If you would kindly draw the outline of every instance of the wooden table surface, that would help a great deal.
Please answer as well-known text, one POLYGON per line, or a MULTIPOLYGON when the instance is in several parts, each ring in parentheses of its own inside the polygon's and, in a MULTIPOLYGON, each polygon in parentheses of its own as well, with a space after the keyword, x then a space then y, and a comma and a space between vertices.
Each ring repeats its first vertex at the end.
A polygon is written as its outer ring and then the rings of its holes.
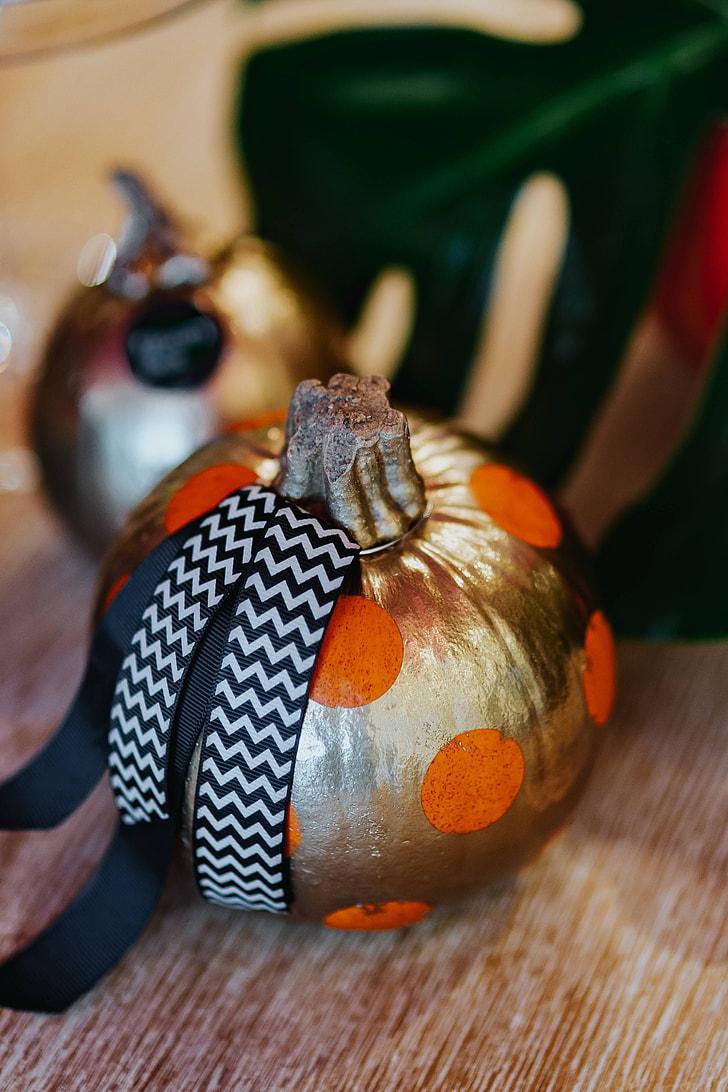
MULTIPOLYGON (((628 646, 621 649, 621 697, 594 777, 572 825, 516 882, 466 905, 438 912, 409 931, 377 935, 343 934, 263 916, 223 911, 200 902, 179 864, 159 910, 142 939, 110 976, 67 1014, 56 1018, 0 1012, 0 1089, 14 1089, 545 1089, 728 1089, 728 928, 726 923, 728 839, 728 646, 628 646)), ((94 567, 70 545, 37 496, 0 498, 0 772, 7 773, 51 731, 71 697, 82 666, 94 567)), ((0 836, 0 955, 30 937, 62 907, 99 857, 111 829, 112 811, 105 788, 56 833, 0 836)))

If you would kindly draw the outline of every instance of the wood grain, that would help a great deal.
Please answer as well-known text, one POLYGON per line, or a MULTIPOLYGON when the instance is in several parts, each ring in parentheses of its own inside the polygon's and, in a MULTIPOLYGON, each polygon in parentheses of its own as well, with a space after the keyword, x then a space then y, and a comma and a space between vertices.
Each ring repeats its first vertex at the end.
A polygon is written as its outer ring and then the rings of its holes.
MULTIPOLYGON (((464 906, 439 911, 409 931, 378 935, 342 934, 262 916, 223 911, 199 902, 180 864, 161 907, 141 941, 109 978, 64 1016, 50 1018, 0 1013, 0 1087, 11 1089, 590 1089, 728 1089, 728 932, 726 928, 728 775, 728 646, 676 647, 630 645, 621 650, 621 700, 592 783, 571 827, 515 882, 464 906)), ((36 496, 0 501, 0 761, 6 774, 50 732, 70 699, 82 665, 94 570, 65 539, 36 496)), ((0 839, 0 946, 3 954, 38 930, 69 899, 102 851, 113 822, 109 797, 103 787, 73 819, 51 835, 3 835, 0 839)))

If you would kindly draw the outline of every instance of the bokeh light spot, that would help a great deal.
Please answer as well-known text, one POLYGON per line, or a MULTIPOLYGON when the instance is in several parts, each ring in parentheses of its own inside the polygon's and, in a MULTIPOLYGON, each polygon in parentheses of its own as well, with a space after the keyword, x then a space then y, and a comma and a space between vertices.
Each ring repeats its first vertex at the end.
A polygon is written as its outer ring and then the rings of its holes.
POLYGON ((99 233, 88 239, 82 248, 77 261, 77 275, 80 282, 87 287, 93 287, 104 283, 108 278, 114 265, 117 254, 117 247, 113 238, 105 233, 99 233))
POLYGON ((9 365, 13 341, 12 335, 10 329, 5 323, 0 321, 0 373, 9 365))

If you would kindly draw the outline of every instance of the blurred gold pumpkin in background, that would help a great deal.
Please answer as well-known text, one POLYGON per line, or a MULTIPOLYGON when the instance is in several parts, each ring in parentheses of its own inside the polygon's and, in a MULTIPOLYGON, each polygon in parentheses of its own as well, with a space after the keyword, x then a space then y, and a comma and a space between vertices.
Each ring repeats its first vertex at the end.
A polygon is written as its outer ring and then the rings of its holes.
POLYGON ((117 246, 109 237, 85 275, 89 281, 66 305, 45 349, 32 404, 32 434, 48 494, 69 525, 93 550, 107 547, 129 510, 165 473, 201 445, 243 418, 258 417, 284 406, 295 384, 309 374, 326 378, 343 365, 344 351, 340 329, 314 292, 271 246, 251 235, 241 235, 222 247, 204 249, 191 242, 136 175, 118 170, 113 178, 130 204, 130 216, 117 246))

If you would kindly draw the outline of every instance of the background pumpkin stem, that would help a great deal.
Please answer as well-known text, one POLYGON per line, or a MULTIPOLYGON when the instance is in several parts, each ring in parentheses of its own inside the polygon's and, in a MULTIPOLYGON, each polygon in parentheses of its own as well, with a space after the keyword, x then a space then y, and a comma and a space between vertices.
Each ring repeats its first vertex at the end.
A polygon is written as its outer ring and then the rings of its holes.
POLYGON ((128 206, 129 214, 120 234, 115 263, 108 279, 108 287, 117 294, 132 298, 140 298, 146 295, 153 286, 164 287, 202 283, 210 276, 206 261, 188 251, 179 227, 153 193, 141 176, 127 169, 117 169, 112 172, 111 181, 128 206))

